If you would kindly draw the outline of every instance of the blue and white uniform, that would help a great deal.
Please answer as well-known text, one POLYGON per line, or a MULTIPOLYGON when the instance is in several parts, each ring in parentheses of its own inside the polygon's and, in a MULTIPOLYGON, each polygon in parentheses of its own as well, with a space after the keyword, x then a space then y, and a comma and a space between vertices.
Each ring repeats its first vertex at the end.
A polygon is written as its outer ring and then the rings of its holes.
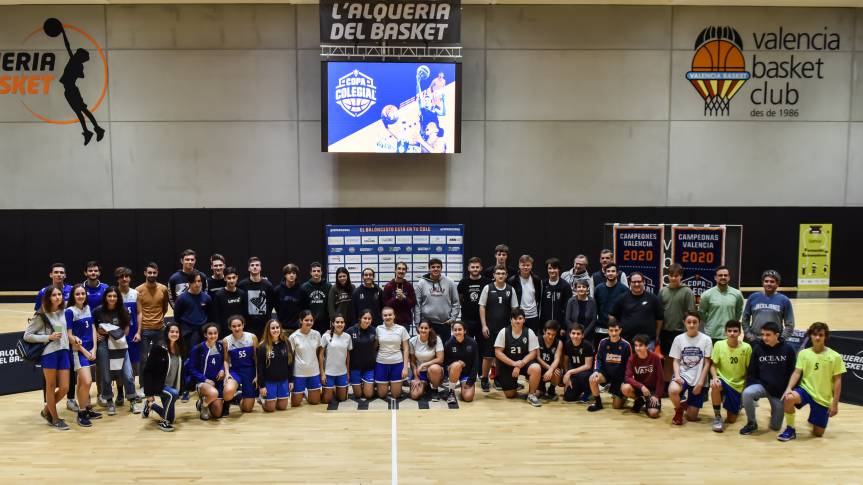
POLYGON ((237 339, 231 334, 224 338, 224 343, 228 352, 231 377, 238 382, 244 398, 255 398, 258 394, 254 381, 256 374, 256 369, 254 356, 255 350, 255 338, 253 334, 249 332, 243 332, 241 338, 237 339))
POLYGON ((140 346, 139 342, 134 342, 133 340, 138 331, 138 310, 137 306, 138 294, 137 290, 130 288, 126 294, 121 293, 124 306, 130 314, 130 329, 126 338, 130 360, 133 365, 137 364, 140 360, 140 346))
POLYGON ((104 293, 108 289, 108 285, 104 283, 100 283, 95 287, 91 287, 86 281, 83 285, 86 292, 87 298, 87 303, 90 308, 94 309, 102 305, 102 301, 104 293))
POLYGON ((383 324, 375 328, 377 340, 379 344, 375 367, 375 382, 381 384, 388 384, 394 382, 400 382, 402 379, 402 374, 405 364, 402 349, 402 343, 409 340, 409 336, 405 328, 397 324, 393 324, 390 328, 383 324))
MULTIPOLYGON (((53 287, 53 285, 49 285, 39 290, 36 297, 34 311, 40 311, 42 303, 42 299, 46 290, 53 287)), ((62 293, 64 302, 68 302, 71 292, 72 286, 68 284, 64 284, 62 288, 62 293)))
POLYGON ((321 345, 321 337, 319 332, 312 329, 306 335, 299 330, 291 334, 289 340, 294 352, 294 384, 293 393, 300 394, 307 390, 312 391, 321 389, 320 371, 317 350, 321 345))
POLYGON ((325 349, 325 372, 327 380, 325 387, 329 389, 336 387, 347 387, 348 383, 348 377, 347 360, 348 352, 353 349, 352 338, 347 332, 342 332, 339 336, 332 333, 328 333, 323 336, 321 340, 321 344, 325 349))
POLYGON ((217 341, 212 348, 207 346, 207 342, 205 341, 193 346, 188 359, 184 366, 188 370, 190 378, 196 389, 208 379, 214 382, 220 398, 222 397, 223 385, 223 381, 217 379, 219 373, 224 370, 224 364, 223 347, 221 342, 217 341))
MULTIPOLYGON (((90 307, 86 305, 81 309, 75 306, 70 307, 65 310, 65 316, 67 327, 72 330, 73 335, 81 340, 81 346, 92 353, 95 348, 95 343, 93 337, 93 318, 90 311, 90 307)), ((94 364, 82 353, 75 351, 73 353, 73 367, 75 371, 81 368, 89 367, 94 364)))

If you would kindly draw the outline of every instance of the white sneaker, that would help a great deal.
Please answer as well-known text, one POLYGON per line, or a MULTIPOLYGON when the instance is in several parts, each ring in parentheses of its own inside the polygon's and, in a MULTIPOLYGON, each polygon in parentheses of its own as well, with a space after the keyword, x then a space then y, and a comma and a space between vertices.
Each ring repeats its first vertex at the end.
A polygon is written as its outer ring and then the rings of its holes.
POLYGON ((130 411, 134 414, 140 414, 142 411, 140 402, 137 400, 134 400, 130 401, 130 411))
POLYGON ((139 389, 136 391, 136 395, 139 400, 145 398, 143 389, 139 389))
POLYGON ((536 407, 540 407, 542 404, 539 398, 534 394, 529 394, 527 398, 528 403, 533 406, 536 407))
POLYGON ((103 398, 104 397, 99 396, 97 399, 97 404, 101 407, 108 407, 108 401, 103 398))
POLYGON ((76 400, 74 399, 67 399, 66 405, 67 409, 71 411, 76 413, 80 411, 79 406, 76 400))

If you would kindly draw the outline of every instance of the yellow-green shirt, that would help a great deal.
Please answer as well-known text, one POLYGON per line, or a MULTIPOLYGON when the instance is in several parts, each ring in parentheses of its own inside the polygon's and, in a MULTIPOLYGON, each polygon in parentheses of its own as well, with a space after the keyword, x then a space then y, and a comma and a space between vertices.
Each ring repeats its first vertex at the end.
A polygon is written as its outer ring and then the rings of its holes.
POLYGON ((737 347, 732 348, 728 345, 727 340, 720 340, 714 345, 711 358, 714 366, 716 367, 718 376, 738 392, 742 392, 745 386, 746 380, 746 375, 752 352, 751 346, 747 342, 739 341, 737 347))
POLYGON ((828 347, 820 353, 816 353, 810 348, 802 350, 797 356, 796 369, 802 370, 802 378, 799 385, 812 397, 814 401, 823 406, 828 407, 833 403, 833 377, 846 372, 845 364, 840 354, 828 347))

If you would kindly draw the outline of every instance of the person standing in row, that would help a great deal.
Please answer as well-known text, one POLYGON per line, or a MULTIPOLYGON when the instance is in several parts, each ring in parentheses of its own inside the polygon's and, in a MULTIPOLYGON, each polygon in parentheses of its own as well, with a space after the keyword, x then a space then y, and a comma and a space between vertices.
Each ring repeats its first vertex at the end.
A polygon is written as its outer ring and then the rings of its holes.
POLYGON ((137 308, 139 325, 138 329, 141 354, 141 367, 144 368, 151 349, 155 345, 162 343, 165 323, 165 318, 169 305, 169 295, 168 288, 157 281, 159 273, 158 265, 154 262, 149 262, 144 270, 145 282, 135 288, 138 294, 137 308))
POLYGON ((119 290, 115 287, 109 287, 103 295, 102 304, 92 312, 94 323, 97 333, 97 348, 96 353, 99 378, 102 382, 100 400, 106 403, 109 417, 116 414, 116 406, 124 404, 119 396, 115 404, 112 386, 112 372, 119 372, 118 388, 122 385, 129 400, 131 412, 136 414, 140 412, 140 406, 136 398, 134 378, 125 339, 129 332, 131 317, 122 302, 119 290))
POLYGON ((183 292, 175 302, 174 311, 174 318, 181 326, 183 337, 183 347, 190 350, 195 347, 204 339, 202 332, 203 326, 209 322, 209 316, 212 300, 210 296, 203 291, 203 273, 192 273, 189 280, 187 290, 183 292))
MULTIPOLYGON (((352 293, 352 304, 354 312, 346 318, 351 320, 350 324, 355 323, 359 316, 359 312, 363 309, 367 309, 371 310, 373 315, 381 315, 384 300, 383 291, 375 281, 375 271, 369 267, 362 270, 362 284, 354 289, 352 293)), ((381 324, 380 316, 377 321, 373 322, 377 325, 381 324)))
MULTIPOLYGON (((614 252, 609 249, 603 249, 600 253, 599 259, 601 268, 592 274, 592 278, 594 282, 594 290, 606 282, 605 269, 611 264, 615 264, 614 252)), ((617 275, 617 279, 624 287, 628 287, 628 282, 626 274, 620 270, 617 275)), ((594 292, 592 296, 597 297, 594 292)))
MULTIPOLYGON (((674 339, 685 331, 684 320, 687 313, 695 311, 695 295, 687 285, 682 285, 683 269, 681 265, 674 263, 668 269, 669 284, 660 289, 659 296, 663 310, 662 326, 657 344, 661 346, 661 351, 666 354, 669 352, 674 339)), ((671 359, 666 355, 664 362, 666 381, 671 377, 671 359)), ((633 273, 633 279, 637 275, 633 273)))
POLYGON ((47 290, 57 287, 61 288, 64 300, 67 302, 70 298, 72 286, 66 283, 67 274, 66 265, 63 263, 58 262, 53 264, 52 264, 49 276, 51 280, 51 284, 45 287, 41 288, 37 294, 34 304, 34 311, 38 312, 41 308, 42 304, 42 298, 47 290))
POLYGON ((539 317, 539 311, 538 302, 542 293, 541 281, 533 272, 533 259, 530 255, 524 254, 519 259, 519 269, 517 274, 510 276, 507 282, 512 286, 516 293, 517 300, 521 309, 525 311, 525 325, 537 336, 541 334, 543 330, 539 317))
POLYGON ((591 297, 587 282, 583 280, 578 280, 575 286, 575 295, 570 298, 566 305, 565 317, 566 327, 564 331, 570 330, 580 324, 583 328, 594 327, 597 316, 597 310, 596 301, 591 297))
POLYGON ((395 266, 395 275, 394 279, 387 283, 384 288, 382 297, 384 306, 388 306, 394 309, 396 317, 396 323, 408 329, 410 328, 413 318, 413 309, 417 302, 416 294, 413 286, 405 277, 409 268, 405 262, 398 262, 395 266))
POLYGON ((383 324, 375 328, 378 348, 375 364, 375 382, 377 386, 378 398, 385 399, 389 391, 392 398, 398 400, 402 392, 402 382, 408 377, 409 347, 409 336, 404 327, 395 324, 395 314, 392 308, 386 307, 382 311, 383 324))
POLYGON ((482 275, 482 267, 480 258, 473 257, 468 260, 467 276, 461 279, 457 285, 457 289, 461 310, 461 315, 460 320, 464 325, 469 336, 474 337, 478 342, 482 337, 482 326, 480 320, 479 298, 483 290, 491 281, 482 275))
POLYGON ((448 340, 450 336, 450 325, 457 320, 460 313, 460 305, 458 299, 458 290, 456 284, 442 273, 443 263, 440 259, 431 258, 429 262, 429 273, 425 274, 416 285, 417 305, 415 311, 414 322, 417 326, 423 320, 428 321, 441 339, 448 340))
POLYGON ((206 276, 195 268, 196 262, 196 252, 191 249, 185 249, 180 256, 180 260, 181 268, 170 276, 167 287, 169 291, 169 302, 172 309, 181 295, 188 290, 190 283, 190 278, 195 274, 200 274, 202 279, 202 291, 206 292, 206 276))
POLYGON ((305 282, 301 285, 301 289, 305 308, 311 312, 314 318, 314 329, 320 333, 326 332, 329 327, 328 300, 328 296, 332 285, 323 279, 322 274, 322 265, 318 262, 313 262, 310 266, 310 279, 305 282))
MULTIPOLYGON (((133 271, 127 267, 117 267, 114 273, 117 283, 117 287, 122 299, 123 304, 130 315, 130 328, 126 338, 131 365, 132 365, 133 375, 139 375, 139 364, 141 357, 139 341, 140 343, 140 338, 138 300, 138 294, 136 289, 130 287, 133 271)), ((118 388, 118 397, 122 396, 118 388)))
POLYGON ((595 346, 598 347, 598 343, 608 335, 609 321, 609 316, 617 302, 622 297, 629 292, 628 287, 618 281, 618 267, 612 262, 605 267, 605 275, 606 279, 605 283, 596 287, 594 296, 597 308, 597 319, 595 323, 587 326, 585 330, 585 337, 593 340, 595 346))
POLYGON ((69 343, 63 306, 63 295, 61 287, 54 287, 43 292, 42 303, 40 309, 29 321, 23 337, 26 342, 46 344, 40 360, 44 378, 46 403, 41 412, 42 417, 56 430, 68 430, 69 426, 59 416, 56 403, 67 393, 69 384, 69 372, 71 360, 69 343))
POLYGON ((228 267, 224 271, 225 286, 217 289, 211 293, 210 321, 218 325, 221 339, 232 333, 231 331, 228 319, 234 315, 243 315, 247 312, 248 304, 245 291, 237 287, 238 281, 238 271, 233 267, 228 267))
POLYGON ((304 305, 304 296, 298 280, 299 276, 299 267, 291 262, 282 267, 283 280, 274 289, 275 308, 277 317, 286 330, 295 330, 299 328, 299 323, 298 316, 304 305))
POLYGON ((516 274, 516 269, 508 264, 508 257, 510 250, 506 244, 498 244, 494 250, 494 263, 483 270, 482 274, 486 279, 490 281, 494 279, 494 272, 497 266, 503 266, 507 271, 508 276, 516 274))
POLYGON ((101 305, 103 296, 108 287, 106 283, 100 282, 101 272, 101 264, 96 261, 88 261, 85 265, 85 279, 84 286, 87 293, 88 301, 88 305, 92 310, 101 305))
MULTIPOLYGON (((479 298, 479 312, 482 329, 479 339, 480 353, 483 360, 482 364, 481 387, 483 392, 490 392, 489 374, 495 362, 496 353, 494 347, 494 342, 501 330, 506 328, 511 317, 512 310, 518 308, 518 302, 515 291, 510 284, 506 283, 507 275, 505 267, 501 266, 494 271, 494 281, 483 288, 479 298)), ((500 387, 499 378, 495 378, 495 386, 500 387)))
POLYGON ((273 285, 268 279, 262 276, 262 264, 260 258, 253 256, 248 259, 248 265, 249 277, 239 282, 238 287, 246 292, 247 304, 247 309, 245 313, 247 326, 247 330, 257 336, 261 336, 268 320, 269 320, 274 306, 273 285))
POLYGON ((716 269, 715 276, 716 285, 701 294, 699 302, 699 309, 704 325, 704 331, 714 342, 726 338, 724 325, 727 321, 732 320, 741 321, 744 304, 744 298, 739 290, 730 286, 731 272, 726 266, 720 266, 716 269))
POLYGON ((293 369, 293 352, 286 333, 278 320, 270 320, 267 325, 267 331, 257 349, 256 361, 257 365, 257 383, 260 388, 260 395, 263 400, 263 410, 268 413, 277 410, 287 410, 290 397, 290 381, 293 369))
MULTIPOLYGON (((573 287, 560 277, 560 261, 556 258, 550 258, 545 262, 546 266, 548 278, 541 282, 541 294, 539 304, 540 309, 539 313, 541 322, 556 321, 561 323, 565 327, 567 321, 566 316, 568 304, 573 295, 573 287)), ((566 328, 560 329, 565 332, 566 328)), ((565 335, 562 331, 561 336, 565 335)))
POLYGON ((72 352, 72 370, 76 375, 76 387, 74 391, 76 396, 77 418, 77 423, 83 427, 91 426, 90 420, 101 418, 101 414, 93 411, 90 401, 90 391, 92 383, 92 374, 91 369, 96 359, 95 350, 96 334, 93 319, 87 301, 86 291, 83 285, 79 284, 72 287, 71 296, 64 313, 72 352))
POLYGON ((336 315, 340 315, 347 320, 352 320, 355 315, 353 304, 353 295, 355 288, 350 279, 350 275, 348 271, 345 267, 339 267, 336 272, 336 281, 330 289, 327 301, 328 305, 328 315, 331 322, 336 315))
POLYGON ((562 278, 569 284, 572 291, 575 291, 577 282, 582 281, 588 284, 589 294, 594 295, 594 281, 588 269, 588 259, 584 254, 580 254, 574 258, 573 267, 562 275, 562 278))
POLYGON ((211 276, 206 277, 206 287, 208 292, 212 296, 215 291, 226 286, 225 275, 226 263, 225 258, 221 254, 215 253, 210 258, 211 276))

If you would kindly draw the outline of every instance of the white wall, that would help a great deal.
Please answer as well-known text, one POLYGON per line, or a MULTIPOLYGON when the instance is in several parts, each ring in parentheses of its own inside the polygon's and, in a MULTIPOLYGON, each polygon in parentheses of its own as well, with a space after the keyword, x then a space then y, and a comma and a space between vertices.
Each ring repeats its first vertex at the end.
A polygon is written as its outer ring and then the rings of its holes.
MULTIPOLYGON (((105 48, 110 72, 108 94, 95 116, 107 129, 106 140, 83 147, 77 125, 51 125, 34 119, 15 95, 0 95, 0 208, 337 207, 388 206, 572 206, 779 205, 824 206, 863 205, 863 11, 851 9, 581 6, 465 6, 463 12, 464 77, 462 154, 442 157, 355 156, 320 153, 320 70, 317 5, 224 5, 118 6, 0 6, 0 51, 62 48, 43 34, 22 40, 49 15, 83 27, 105 48), (751 94, 764 80, 751 79, 732 102, 730 117, 704 117, 702 102, 686 79, 697 34, 707 25, 732 25, 742 34, 748 71, 754 54, 763 60, 822 59, 824 79, 789 81, 799 93, 798 117, 769 120, 753 118, 751 94), (840 51, 757 51, 752 35, 779 29, 790 32, 828 32, 840 35, 840 51)), ((98 59, 92 59, 80 84, 88 103, 99 95, 98 59)), ((26 99, 41 112, 67 112, 62 96, 26 99)), ((770 80, 771 86, 784 86, 785 81, 770 80)))

